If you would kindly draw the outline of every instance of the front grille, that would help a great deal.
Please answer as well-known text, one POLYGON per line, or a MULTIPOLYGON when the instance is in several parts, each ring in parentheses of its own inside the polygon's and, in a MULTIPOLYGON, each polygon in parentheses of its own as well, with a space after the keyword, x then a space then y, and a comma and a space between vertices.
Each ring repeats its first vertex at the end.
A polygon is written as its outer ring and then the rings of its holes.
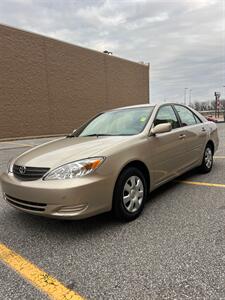
POLYGON ((5 199, 11 204, 16 207, 32 211, 42 212, 45 211, 45 206, 46 208, 47 204, 43 203, 32 202, 18 199, 10 196, 6 194, 5 195, 5 199))
POLYGON ((14 165, 13 168, 13 173, 16 178, 21 179, 19 180, 30 181, 37 180, 43 177, 50 169, 48 168, 31 167, 27 167, 16 165, 14 165))

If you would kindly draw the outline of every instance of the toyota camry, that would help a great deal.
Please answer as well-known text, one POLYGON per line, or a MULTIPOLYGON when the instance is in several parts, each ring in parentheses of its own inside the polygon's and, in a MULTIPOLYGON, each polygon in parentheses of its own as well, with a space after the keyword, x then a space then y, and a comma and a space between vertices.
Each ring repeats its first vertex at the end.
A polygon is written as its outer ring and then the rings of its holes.
POLYGON ((187 171, 197 167, 202 172, 210 172, 213 165, 213 156, 218 146, 218 137, 216 124, 207 120, 195 110, 183 105, 170 103, 161 105, 142 105, 120 108, 100 113, 67 136, 58 139, 33 148, 9 162, 8 169, 1 177, 1 181, 4 198, 11 206, 25 212, 49 217, 73 219, 79 219, 110 211, 119 219, 129 221, 140 215, 150 192, 187 171))

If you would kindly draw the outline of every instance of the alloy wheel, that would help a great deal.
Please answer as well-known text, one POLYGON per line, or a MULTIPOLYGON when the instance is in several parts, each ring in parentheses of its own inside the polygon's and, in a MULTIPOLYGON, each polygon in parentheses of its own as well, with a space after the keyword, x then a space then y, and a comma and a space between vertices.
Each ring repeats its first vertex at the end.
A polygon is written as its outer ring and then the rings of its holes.
POLYGON ((213 158, 212 152, 211 148, 207 147, 205 151, 205 164, 208 169, 211 167, 213 158))
POLYGON ((124 206, 129 213, 133 213, 137 211, 140 207, 142 203, 144 195, 144 186, 142 180, 137 176, 132 176, 128 178, 124 186, 123 193, 123 202, 124 206))

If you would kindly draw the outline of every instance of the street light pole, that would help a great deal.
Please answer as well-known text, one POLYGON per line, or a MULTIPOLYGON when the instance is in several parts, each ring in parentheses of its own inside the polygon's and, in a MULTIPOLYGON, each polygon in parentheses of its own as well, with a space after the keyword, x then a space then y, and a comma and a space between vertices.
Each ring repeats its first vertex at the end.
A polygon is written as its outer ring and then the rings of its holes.
POLYGON ((192 89, 190 89, 189 92, 189 106, 191 106, 191 99, 192 93, 192 89))
POLYGON ((189 88, 184 88, 184 105, 186 105, 186 92, 188 89, 189 88))

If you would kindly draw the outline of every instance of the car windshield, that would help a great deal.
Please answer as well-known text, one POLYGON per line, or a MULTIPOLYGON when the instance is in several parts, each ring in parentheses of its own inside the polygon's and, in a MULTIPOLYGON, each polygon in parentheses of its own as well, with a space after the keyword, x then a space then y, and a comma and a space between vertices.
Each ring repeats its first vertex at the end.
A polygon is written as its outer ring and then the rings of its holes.
POLYGON ((88 123, 79 129, 77 131, 75 135, 84 137, 87 136, 109 136, 114 135, 112 136, 123 135, 134 135, 142 132, 146 125, 150 117, 154 107, 152 105, 147 107, 139 107, 123 109, 106 112, 99 115, 93 119, 88 123))

